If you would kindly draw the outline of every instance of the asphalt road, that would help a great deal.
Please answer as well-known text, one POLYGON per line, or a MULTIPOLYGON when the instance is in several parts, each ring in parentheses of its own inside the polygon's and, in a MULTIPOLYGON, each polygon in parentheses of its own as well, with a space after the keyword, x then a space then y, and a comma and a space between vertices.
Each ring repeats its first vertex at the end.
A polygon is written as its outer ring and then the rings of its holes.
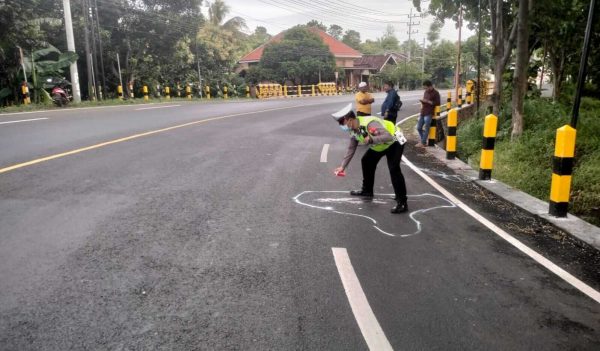
MULTIPOLYGON (((376 180, 376 198, 370 202, 348 197, 347 191, 361 186, 360 150, 343 178, 331 174, 345 153, 347 138, 328 115, 350 101, 351 96, 243 102, 182 103, 67 110, 0 116, 0 350, 356 350, 392 348, 398 350, 600 350, 600 304, 495 234, 404 163, 402 169, 407 181, 410 214, 390 215, 392 189, 385 161, 381 161, 376 180)), ((405 150, 406 158, 458 196, 475 191, 459 181, 451 185, 452 175, 426 165, 425 154, 412 148, 413 141, 405 150)), ((586 263, 564 268, 598 290, 597 267, 586 270, 586 263)), ((399 119, 417 112, 421 91, 402 94, 404 103, 399 119)), ((496 206, 481 206, 476 199, 469 201, 484 218, 497 217, 496 206)), ((511 214, 495 222, 511 223, 511 214)), ((383 98, 377 94, 376 109, 383 98)))

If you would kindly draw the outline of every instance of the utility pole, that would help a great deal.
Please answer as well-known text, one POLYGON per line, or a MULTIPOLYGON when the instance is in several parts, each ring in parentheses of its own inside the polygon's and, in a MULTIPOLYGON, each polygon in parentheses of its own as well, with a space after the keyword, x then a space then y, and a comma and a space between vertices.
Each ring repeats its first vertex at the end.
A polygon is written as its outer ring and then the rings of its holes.
MULTIPOLYGON (((75 52, 75 48, 74 39, 71 16, 70 0, 63 0, 63 4, 65 21, 65 27, 67 39, 67 45, 68 51, 75 52)), ((70 66, 70 75, 72 87, 73 99, 74 103, 81 103, 81 96, 79 83, 79 79, 77 67, 77 63, 75 60, 70 66)))
POLYGON ((583 88, 585 79, 586 77, 587 63, 589 52, 590 42, 590 38, 592 30, 592 25, 594 21, 594 9, 596 0, 590 0, 590 4, 587 22, 581 59, 579 69, 577 84, 576 88, 574 104, 573 106, 571 123, 570 124, 572 128, 576 129, 577 122, 579 114, 580 103, 581 97, 581 92, 583 88))
POLYGON ((94 5, 96 17, 97 32, 98 34, 99 47, 100 53, 99 51, 100 61, 100 68, 102 76, 102 81, 103 85, 102 86, 102 90, 103 94, 106 94, 107 90, 104 67, 103 56, 103 46, 101 36, 101 32, 99 22, 99 16, 97 4, 97 0, 94 0, 94 5))
POLYGON ((416 14, 413 16, 412 12, 412 8, 411 7, 410 11, 408 23, 409 30, 408 31, 408 62, 412 61, 411 60, 411 53, 412 49, 411 42, 411 35, 414 34, 418 33, 418 30, 417 30, 413 32, 412 30, 412 26, 414 25, 418 25, 421 23, 419 22, 413 23, 413 18, 416 18, 421 16, 416 14))
POLYGON ((95 89, 92 89, 93 84, 92 71, 92 62, 91 58, 89 36, 88 19, 89 8, 85 6, 87 5, 87 1, 83 0, 82 3, 82 11, 84 22, 84 27, 85 49, 86 60, 87 74, 87 84, 88 100, 97 100, 97 97, 95 95, 95 89))
POLYGON ((480 71, 481 67, 481 32, 482 28, 481 21, 481 0, 479 0, 478 3, 478 37, 477 60, 477 87, 476 91, 477 111, 479 117, 480 102, 481 80, 481 75, 480 71))
POLYGON ((461 41, 462 19, 462 5, 463 4, 459 3, 459 11, 458 24, 459 26, 458 31, 457 54, 457 62, 455 72, 455 96, 458 102, 458 93, 460 85, 460 63, 461 51, 460 53, 461 47, 461 41))
POLYGON ((97 82, 98 82, 97 76, 99 72, 98 71, 97 49, 96 38, 96 34, 94 22, 93 9, 91 6, 90 0, 83 0, 86 1, 88 10, 87 15, 89 16, 91 23, 92 50, 93 66, 92 75, 93 73, 94 89, 95 95, 100 99, 102 99, 102 93, 98 91, 98 86, 97 82))

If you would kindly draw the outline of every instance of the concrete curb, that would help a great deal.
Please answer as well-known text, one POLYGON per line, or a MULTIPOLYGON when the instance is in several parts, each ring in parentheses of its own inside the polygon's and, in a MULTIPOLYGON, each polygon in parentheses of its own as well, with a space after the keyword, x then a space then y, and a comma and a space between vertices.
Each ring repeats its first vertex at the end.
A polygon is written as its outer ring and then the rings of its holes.
POLYGON ((431 154, 457 173, 472 180, 476 184, 512 203, 526 211, 547 221, 574 237, 589 244, 600 251, 600 228, 593 225, 575 216, 570 214, 565 218, 559 218, 549 215, 548 210, 548 203, 534 197, 509 186, 497 180, 493 179, 489 181, 482 181, 478 179, 478 172, 473 169, 467 164, 458 159, 452 160, 446 160, 446 151, 437 146, 434 148, 430 147, 426 148, 427 152, 431 154))

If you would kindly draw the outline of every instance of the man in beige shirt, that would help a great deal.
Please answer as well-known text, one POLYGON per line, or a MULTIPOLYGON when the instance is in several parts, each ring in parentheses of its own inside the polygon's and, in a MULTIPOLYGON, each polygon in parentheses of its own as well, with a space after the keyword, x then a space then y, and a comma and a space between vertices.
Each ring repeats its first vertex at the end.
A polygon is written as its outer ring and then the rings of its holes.
POLYGON ((360 82, 358 86, 359 92, 355 96, 357 116, 371 116, 371 105, 374 101, 374 99, 368 91, 368 87, 366 82, 360 82))

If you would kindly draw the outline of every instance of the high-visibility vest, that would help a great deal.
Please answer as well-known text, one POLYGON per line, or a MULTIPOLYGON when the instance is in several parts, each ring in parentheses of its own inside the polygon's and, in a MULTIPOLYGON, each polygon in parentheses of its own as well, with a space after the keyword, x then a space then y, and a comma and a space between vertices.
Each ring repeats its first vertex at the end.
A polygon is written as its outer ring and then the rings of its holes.
MULTIPOLYGON (((396 126, 391 122, 378 117, 370 116, 362 116, 357 118, 359 122, 359 132, 357 133, 353 131, 351 135, 356 138, 356 140, 360 142, 364 142, 364 137, 367 135, 372 136, 367 127, 369 123, 375 121, 382 125, 393 137, 396 131, 396 126)), ((384 151, 396 141, 395 139, 389 142, 380 144, 371 144, 370 147, 373 151, 381 152, 384 151)))

